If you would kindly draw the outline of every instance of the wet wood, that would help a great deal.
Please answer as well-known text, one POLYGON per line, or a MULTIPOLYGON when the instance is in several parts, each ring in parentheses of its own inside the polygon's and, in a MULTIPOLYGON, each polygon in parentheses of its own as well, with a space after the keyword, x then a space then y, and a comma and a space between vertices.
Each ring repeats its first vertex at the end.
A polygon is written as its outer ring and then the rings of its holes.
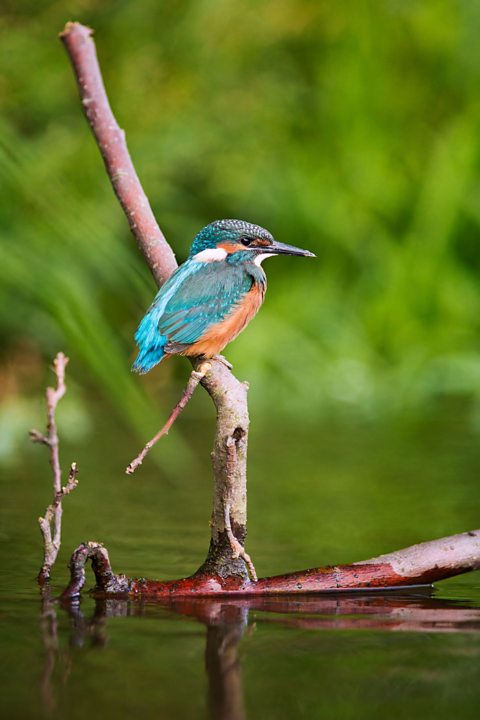
POLYGON ((220 575, 207 566, 204 572, 198 572, 191 577, 178 580, 161 581, 144 579, 131 579, 113 572, 106 549, 97 543, 83 544, 75 551, 71 564, 72 578, 63 597, 73 597, 79 593, 85 581, 84 565, 87 559, 91 560, 97 583, 93 593, 97 595, 108 596, 120 594, 124 596, 157 598, 269 596, 285 596, 321 593, 384 590, 427 585, 480 568, 480 530, 474 530, 408 547, 383 556, 346 565, 318 567, 286 574, 262 578, 255 582, 241 576, 220 575))

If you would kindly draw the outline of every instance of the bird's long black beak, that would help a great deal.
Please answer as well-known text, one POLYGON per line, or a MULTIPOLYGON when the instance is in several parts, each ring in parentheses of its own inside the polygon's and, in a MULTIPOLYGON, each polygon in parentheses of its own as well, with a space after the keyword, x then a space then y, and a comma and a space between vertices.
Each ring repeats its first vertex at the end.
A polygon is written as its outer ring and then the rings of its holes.
POLYGON ((290 245, 275 241, 267 247, 262 248, 263 252, 274 254, 283 254, 299 256, 310 257, 316 257, 315 254, 309 251, 290 245))

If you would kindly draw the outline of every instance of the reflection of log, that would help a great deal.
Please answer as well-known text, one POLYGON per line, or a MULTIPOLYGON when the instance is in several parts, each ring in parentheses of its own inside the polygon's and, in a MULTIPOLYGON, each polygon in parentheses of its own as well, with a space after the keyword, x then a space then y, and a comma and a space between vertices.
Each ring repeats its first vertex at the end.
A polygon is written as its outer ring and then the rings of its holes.
POLYGON ((365 561, 341 566, 328 566, 259 579, 253 582, 243 577, 229 576, 225 578, 215 575, 197 573, 192 577, 174 581, 137 580, 113 573, 106 549, 97 543, 82 544, 74 553, 70 562, 71 580, 62 597, 71 597, 78 595, 85 582, 84 563, 90 558, 96 579, 96 593, 104 595, 124 595, 163 598, 211 596, 238 596, 301 595, 311 593, 397 588, 428 584, 480 568, 480 529, 419 544, 365 561))
MULTIPOLYGON (((238 654, 238 646, 243 636, 248 637, 253 627, 269 623, 290 630, 314 631, 329 630, 379 630, 383 632, 480 633, 480 609, 457 601, 441 600, 430 597, 428 587, 414 596, 391 592, 386 597, 379 593, 289 597, 195 598, 161 599, 154 603, 131 599, 110 598, 96 600, 94 614, 85 618, 77 602, 55 603, 44 597, 42 603, 41 630, 44 646, 44 672, 39 679, 44 710, 50 717, 56 708, 56 693, 62 697, 69 682, 73 662, 79 663, 79 654, 83 649, 89 653, 100 651, 108 644, 108 618, 115 618, 116 631, 114 640, 118 641, 120 635, 131 637, 136 631, 138 642, 142 641, 143 627, 137 622, 128 628, 124 625, 134 618, 144 618, 150 622, 171 622, 173 617, 194 619, 206 627, 206 644, 205 655, 208 684, 209 717, 213 720, 243 720, 245 714, 242 675, 238 654), (65 611, 71 622, 57 622, 56 612, 65 611)), ((248 651, 242 664, 248 664, 248 651)))
POLYGON ((377 592, 369 595, 350 594, 321 596, 285 597, 253 597, 233 599, 207 598, 183 599, 168 603, 168 607, 176 613, 197 619, 208 626, 216 623, 221 611, 225 615, 229 609, 232 618, 234 609, 243 611, 242 622, 246 623, 250 614, 250 622, 253 616, 256 624, 272 623, 293 629, 311 630, 336 629, 340 630, 365 629, 369 630, 448 633, 455 632, 480 633, 480 608, 463 605, 459 602, 432 598, 431 589, 425 588, 414 596, 393 592, 385 596, 377 592))

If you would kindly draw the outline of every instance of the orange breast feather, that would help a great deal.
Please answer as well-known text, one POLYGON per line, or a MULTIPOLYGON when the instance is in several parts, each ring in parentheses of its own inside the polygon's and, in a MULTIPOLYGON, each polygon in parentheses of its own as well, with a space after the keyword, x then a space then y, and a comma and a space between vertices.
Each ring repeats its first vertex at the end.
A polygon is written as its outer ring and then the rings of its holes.
POLYGON ((202 355, 206 357, 211 357, 222 351, 228 343, 232 341, 246 326, 258 311, 264 299, 265 291, 264 286, 254 283, 250 291, 246 294, 241 303, 235 306, 228 316, 218 323, 209 328, 205 334, 195 343, 191 345, 182 352, 183 355, 192 356, 197 356, 202 355))

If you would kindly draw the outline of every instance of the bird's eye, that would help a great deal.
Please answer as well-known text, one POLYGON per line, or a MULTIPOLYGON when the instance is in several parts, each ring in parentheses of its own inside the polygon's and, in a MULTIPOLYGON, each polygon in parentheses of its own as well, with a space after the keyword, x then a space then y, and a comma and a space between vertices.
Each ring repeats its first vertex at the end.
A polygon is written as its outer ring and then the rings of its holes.
POLYGON ((247 247, 251 245, 254 241, 254 238, 244 236, 240 238, 240 243, 245 246, 247 247))

